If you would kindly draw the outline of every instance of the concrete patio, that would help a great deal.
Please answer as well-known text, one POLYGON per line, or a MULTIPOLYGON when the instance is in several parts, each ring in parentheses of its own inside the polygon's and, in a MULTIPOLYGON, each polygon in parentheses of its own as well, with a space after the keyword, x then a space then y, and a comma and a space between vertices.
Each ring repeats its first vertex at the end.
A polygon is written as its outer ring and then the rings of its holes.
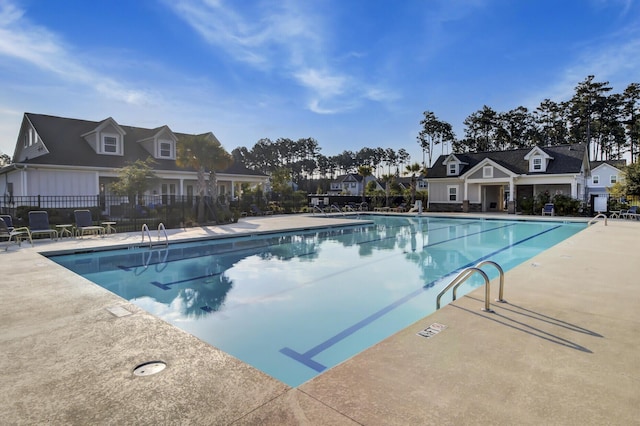
MULTIPOLYGON (((36 242, 33 248, 26 244, 0 253, 0 353, 0 425, 41 424, 73 424, 332 425, 496 424, 501 425, 623 425, 640 424, 640 283, 638 275, 640 268, 640 221, 616 219, 594 225, 506 273, 505 304, 493 303, 494 314, 483 312, 483 289, 473 292, 295 389, 290 387, 151 315, 143 310, 43 257, 40 252, 140 243, 140 233, 36 242), (132 373, 136 365, 157 359, 167 363, 167 368, 159 374, 140 378, 132 373), (447 327, 428 339, 416 334, 436 322, 447 327)), ((244 217, 238 224, 169 231, 171 240, 320 227, 348 219, 300 216, 244 217)))

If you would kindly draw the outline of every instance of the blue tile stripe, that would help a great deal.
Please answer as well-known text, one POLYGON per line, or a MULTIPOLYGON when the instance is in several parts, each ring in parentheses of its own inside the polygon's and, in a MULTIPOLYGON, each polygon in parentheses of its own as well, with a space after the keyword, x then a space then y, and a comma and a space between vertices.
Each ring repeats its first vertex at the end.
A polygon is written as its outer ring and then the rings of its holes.
MULTIPOLYGON (((314 347, 303 353, 300 353, 288 347, 281 348, 279 352, 318 372, 324 371, 327 367, 312 359, 315 356, 338 343, 350 335, 361 329, 396 308, 419 295, 425 290, 434 286, 442 278, 439 278, 412 292, 394 302, 360 321, 314 347)), ((557 225, 511 244, 479 258, 447 274, 448 276, 461 271, 506 250, 559 228, 562 225, 557 225)), ((513 225, 512 224, 493 228, 468 235, 468 236, 491 231, 513 225)), ((461 237, 457 237, 446 241, 435 243, 433 245, 455 240, 461 237)))

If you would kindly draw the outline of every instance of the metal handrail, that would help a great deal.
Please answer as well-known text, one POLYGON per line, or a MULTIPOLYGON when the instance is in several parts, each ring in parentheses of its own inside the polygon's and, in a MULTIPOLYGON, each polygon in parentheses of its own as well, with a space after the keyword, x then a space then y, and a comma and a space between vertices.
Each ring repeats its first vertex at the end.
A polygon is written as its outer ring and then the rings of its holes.
POLYGON ((596 219, 600 218, 604 218, 604 225, 607 226, 607 217, 604 213, 600 213, 598 214, 588 222, 588 226, 589 226, 596 222, 596 219))
POLYGON ((142 225, 142 243, 144 243, 145 234, 145 230, 149 239, 149 243, 151 247, 152 241, 150 234, 150 231, 146 223, 142 225))
POLYGON ((497 302, 506 303, 503 297, 504 291, 504 272, 500 265, 493 261, 486 260, 480 262, 474 267, 467 268, 462 271, 438 294, 436 302, 436 310, 440 309, 441 306, 440 301, 442 297, 447 291, 453 287, 453 291, 452 300, 456 300, 457 296, 457 288, 475 273, 479 273, 483 278, 485 282, 485 306, 483 310, 487 312, 492 312, 490 305, 490 281, 487 274, 479 267, 487 264, 495 266, 499 273, 500 280, 499 295, 497 302))
MULTIPOLYGON (((503 297, 504 291, 504 271, 498 263, 488 260, 484 260, 486 261, 482 261, 475 265, 475 268, 480 268, 485 265, 492 265, 498 270, 499 274, 499 292, 498 299, 495 299, 495 302, 506 303, 503 297)), ((457 300, 456 299, 457 288, 463 283, 461 282, 453 288, 453 300, 457 300)))
POLYGON ((331 204, 329 212, 331 213, 332 210, 335 209, 344 216, 347 214, 342 210, 341 210, 339 206, 335 204, 331 204))
POLYGON ((326 217, 327 215, 326 213, 323 209, 316 205, 314 205, 313 208, 312 213, 315 214, 315 210, 317 210, 324 214, 326 217))
POLYGON ((164 233, 165 239, 165 243, 167 246, 169 245, 168 236, 164 225, 161 221, 158 226, 158 241, 160 241, 160 233, 161 231, 164 233))
POLYGON ((490 288, 489 279, 486 273, 480 269, 475 267, 469 267, 464 270, 456 276, 452 282, 451 282, 438 294, 436 302, 436 310, 440 309, 440 300, 443 295, 453 286, 463 282, 470 277, 474 273, 478 273, 484 278, 485 282, 485 306, 483 310, 489 312, 493 312, 490 307, 490 303, 489 299, 490 295, 490 288))

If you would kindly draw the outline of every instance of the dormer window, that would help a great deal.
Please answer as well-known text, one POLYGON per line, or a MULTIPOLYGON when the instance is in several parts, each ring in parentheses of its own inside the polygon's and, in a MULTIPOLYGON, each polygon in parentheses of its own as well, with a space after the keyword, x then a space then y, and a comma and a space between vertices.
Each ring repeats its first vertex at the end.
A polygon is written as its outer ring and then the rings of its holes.
POLYGON ((458 173, 458 164, 456 163, 450 163, 448 166, 448 175, 457 175, 458 173))
POLYGON ((533 159, 533 169, 534 171, 538 171, 542 170, 542 159, 538 157, 533 159))
POLYGON ((117 138, 113 136, 104 136, 103 141, 103 152, 106 153, 117 153, 117 138))
POLYGON ((174 145, 172 141, 164 140, 160 140, 159 143, 159 150, 158 157, 161 158, 171 159, 174 158, 174 145))
POLYGON ((529 162, 529 172, 546 172, 550 162, 554 159, 546 152, 542 148, 538 147, 534 147, 527 155, 525 155, 524 159, 529 162))
POLYGON ((99 141, 100 141, 98 149, 99 149, 98 154, 115 155, 123 155, 122 138, 119 134, 110 132, 108 133, 99 133, 99 141))

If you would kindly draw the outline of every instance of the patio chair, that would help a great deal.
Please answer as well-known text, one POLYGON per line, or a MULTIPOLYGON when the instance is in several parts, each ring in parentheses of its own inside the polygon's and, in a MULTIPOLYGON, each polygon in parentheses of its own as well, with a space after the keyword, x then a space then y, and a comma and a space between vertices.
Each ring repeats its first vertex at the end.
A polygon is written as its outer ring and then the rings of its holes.
POLYGON ((546 203, 542 209, 542 216, 548 215, 553 216, 555 215, 554 204, 552 203, 546 203))
POLYGON ((629 209, 620 213, 620 217, 624 218, 625 219, 636 219, 640 218, 640 214, 638 212, 638 206, 631 206, 629 209))
POLYGON ((28 226, 31 241, 33 245, 32 239, 34 235, 48 235, 50 239, 58 240, 58 231, 50 227, 48 214, 47 211, 31 211, 28 213, 29 219, 29 228, 28 226))
POLYGON ((19 245, 21 245, 22 240, 25 236, 30 239, 29 229, 25 227, 16 229, 8 226, 6 221, 4 219, 4 215, 0 217, 0 239, 7 238, 5 249, 6 252, 13 241, 19 245))
POLYGON ((253 204, 250 205, 250 210, 252 215, 265 215, 265 211, 264 213, 257 205, 253 204))
POLYGON ((17 239, 19 244, 25 235, 32 243, 31 239, 29 229, 28 227, 20 227, 16 228, 13 223, 13 218, 9 215, 0 215, 0 218, 3 219, 7 227, 10 232, 15 231, 15 235, 20 238, 17 239))
POLYGON ((76 229, 76 235, 82 238, 84 234, 89 234, 93 235, 97 234, 104 237, 105 233, 105 227, 101 226, 94 225, 92 219, 90 210, 74 210, 75 223, 76 229))

